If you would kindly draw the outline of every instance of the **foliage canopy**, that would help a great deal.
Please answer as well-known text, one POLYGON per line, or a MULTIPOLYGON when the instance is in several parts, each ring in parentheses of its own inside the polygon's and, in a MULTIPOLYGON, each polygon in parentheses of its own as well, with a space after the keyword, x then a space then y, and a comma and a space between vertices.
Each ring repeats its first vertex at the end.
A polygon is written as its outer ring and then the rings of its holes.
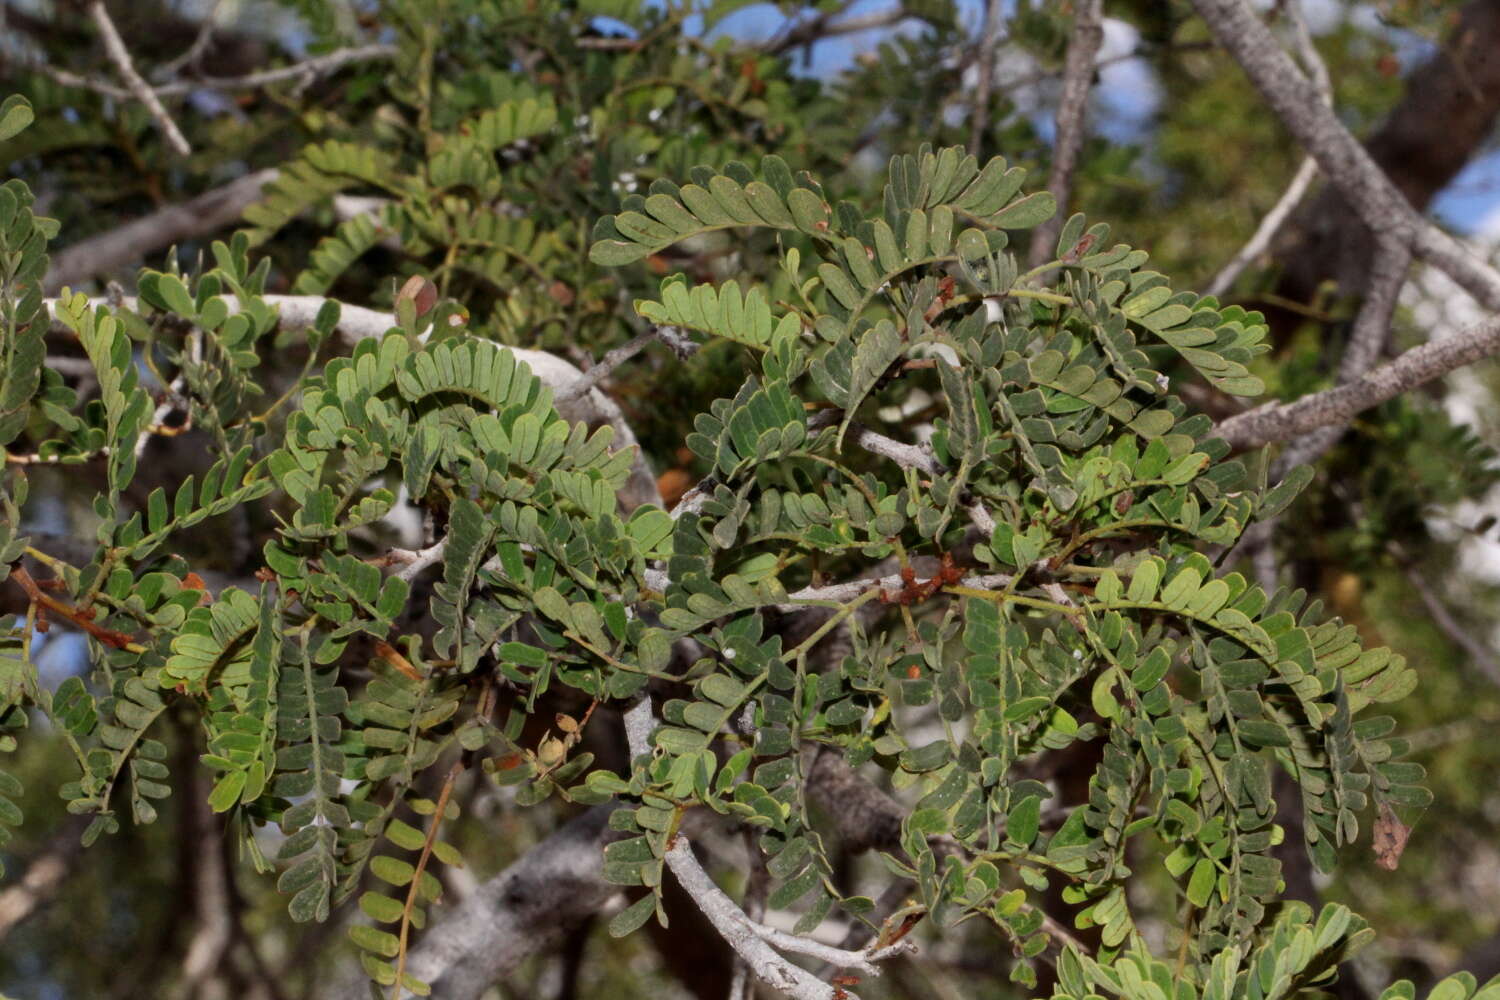
MULTIPOLYGON (((1013 244, 1057 211, 1020 166, 926 145, 891 157, 877 209, 790 165, 830 166, 837 153, 772 92, 804 87, 768 56, 745 71, 722 45, 641 46, 636 65, 592 49, 555 52, 588 67, 552 93, 516 73, 472 64, 439 79, 431 67, 453 24, 396 4, 400 54, 376 131, 342 121, 305 147, 202 268, 143 271, 131 300, 42 299, 47 242, 58 234, 19 179, 0 188, 0 440, 14 457, 0 517, 0 555, 32 597, 0 656, 0 749, 14 749, 35 709, 61 734, 77 772, 60 793, 89 822, 84 842, 153 820, 176 782, 163 729, 183 714, 194 720, 211 810, 228 816, 238 844, 285 896, 291 920, 323 921, 351 899, 365 914, 350 930, 373 983, 425 993, 405 962, 443 888, 433 871, 463 861, 442 834, 459 816, 455 782, 479 770, 520 804, 618 802, 605 877, 645 891, 609 924, 620 936, 662 916, 663 859, 693 808, 754 828, 776 908, 797 910, 802 935, 838 911, 887 940, 908 916, 945 928, 978 918, 1013 947, 1012 979, 1029 988, 1045 963, 1056 996, 1260 1000, 1323 988, 1373 932, 1352 912, 1283 902, 1273 775, 1288 774, 1305 810, 1306 851, 1322 871, 1371 823, 1393 838, 1431 799, 1383 707, 1412 691, 1416 673, 1298 591, 1267 591, 1219 563, 1247 529, 1284 511, 1311 477, 1304 468, 1270 484, 1259 456, 1237 458, 1172 388, 1195 377, 1232 396, 1260 395, 1264 316, 1180 289, 1103 224, 1071 216, 1045 265, 1023 271, 1013 244), (608 346, 623 329, 687 333, 749 375, 689 421, 668 415, 704 478, 677 504, 622 504, 638 450, 559 414, 558 392, 505 344, 608 346), (884 868, 914 888, 896 915, 838 877, 808 781, 822 755, 878 775, 906 806, 884 868), (23 520, 30 464, 101 467, 88 555, 64 560, 33 544, 23 520), (298 296, 328 296, 381 253, 399 261, 389 328, 369 336, 329 297, 307 323, 289 324, 269 281, 286 272, 298 296), (173 542, 205 522, 266 526, 256 578, 212 591, 173 542), (584 747, 587 726, 644 696, 660 705, 650 754, 613 767, 584 747), (31 650, 49 615, 89 634, 90 672, 47 688, 31 650), (140 491, 141 459, 175 414, 207 451, 193 475, 140 491), (294 268, 278 238, 344 191, 380 194, 380 207, 322 227, 294 268), (1171 877, 1166 933, 1144 933, 1126 888, 1149 868, 1171 877), (931 440, 896 442, 870 430, 872 412, 911 405, 932 424, 931 440), (92 374, 73 383, 43 362, 52 323, 77 340, 92 374), (745 265, 734 275, 679 270, 679 248, 712 244, 745 265), (394 557, 392 519, 415 508, 431 533, 423 550, 394 557), (1082 801, 1063 801, 1057 762, 1088 769, 1082 801), (1040 902, 1053 892, 1068 906, 1073 928, 1047 923, 1040 902), (710 100, 693 80, 702 74, 745 82, 710 100), (28 555, 51 572, 44 589, 23 566, 28 555), (288 379, 277 354, 302 361, 288 379)), ((463 29, 475 50, 505 32, 571 42, 599 14, 658 30, 666 16, 623 5, 533 6, 482 5, 463 29)), ((0 771, 0 834, 22 823, 20 782, 0 771)), ((23 136, 33 105, 15 96, 0 107, 0 142, 23 136)), ((1498 988, 1455 977, 1441 995, 1494 997, 1498 988)))

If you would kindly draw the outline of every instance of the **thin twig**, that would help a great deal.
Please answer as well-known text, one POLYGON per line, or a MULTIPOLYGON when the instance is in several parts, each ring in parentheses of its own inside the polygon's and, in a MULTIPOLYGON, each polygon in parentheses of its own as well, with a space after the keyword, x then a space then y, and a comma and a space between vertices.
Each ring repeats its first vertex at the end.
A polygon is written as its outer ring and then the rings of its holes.
POLYGON ((557 402, 567 402, 582 396, 590 391, 622 364, 640 352, 647 344, 660 339, 664 328, 654 326, 624 344, 607 352, 601 360, 586 371, 570 385, 559 390, 554 397, 557 402))
MULTIPOLYGON (((679 832, 675 843, 665 851, 664 858, 671 871, 707 919, 760 980, 798 1000, 827 1000, 831 993, 830 985, 785 959, 775 949, 813 956, 842 968, 854 969, 866 976, 879 975, 878 961, 913 948, 907 941, 876 950, 847 951, 764 926, 750 919, 742 909, 719 888, 694 856, 686 835, 679 832)), ((632 758, 650 754, 650 738, 657 725, 650 696, 643 696, 625 713, 624 722, 632 758)), ((844 991, 849 1000, 858 1000, 852 992, 844 991)))
POLYGON ((833 20, 843 9, 793 24, 785 34, 773 39, 764 46, 763 50, 770 54, 776 55, 832 37, 895 25, 913 15, 905 9, 903 4, 893 8, 839 21, 833 20))
MULTIPOLYGON (((353 64, 393 59, 398 51, 395 45, 374 44, 336 50, 327 54, 289 65, 233 77, 201 76, 176 80, 148 89, 158 97, 174 96, 204 89, 225 92, 254 89, 290 80, 306 83, 353 64)), ((42 74, 64 86, 87 90, 117 99, 140 98, 134 89, 119 86, 106 80, 77 74, 45 63, 22 61, 24 68, 42 74)))
POLYGON ((600 37, 596 36, 583 36, 574 38, 573 43, 580 49, 590 51, 623 52, 633 52, 639 50, 643 44, 642 39, 619 36, 600 37))
POLYGON ((135 69, 131 57, 102 0, 94 0, 89 5, 89 14, 100 32, 105 51, 125 85, 136 99, 141 102, 156 121, 169 145, 179 156, 188 157, 193 150, 163 106, 158 95, 135 69))
POLYGON ((969 152, 977 157, 981 155, 981 145, 989 127, 989 109, 993 91, 998 42, 1002 12, 1002 0, 987 0, 979 47, 977 71, 978 75, 974 94, 969 152))
MULTIPOLYGON (((1411 258, 1410 250, 1404 242, 1392 239, 1378 241, 1364 299, 1354 322, 1337 374, 1337 384, 1346 385, 1367 373, 1380 355, 1389 336, 1391 321, 1402 288, 1405 284, 1411 258)), ((1297 465, 1315 462, 1341 437, 1348 424, 1341 422, 1323 426, 1292 442, 1278 458, 1273 474, 1278 479, 1297 465)))
POLYGON ((93 378, 97 373, 92 361, 87 358, 81 358, 66 356, 47 356, 44 362, 45 367, 67 377, 86 378, 93 378))
POLYGON ((24 59, 17 59, 18 64, 23 68, 43 75, 62 86, 87 90, 118 100, 130 100, 135 98, 135 94, 128 89, 105 80, 83 76, 50 64, 24 59))
POLYGON ((1459 623, 1417 567, 1393 546, 1392 550, 1409 582, 1427 609, 1433 621, 1449 640, 1468 655, 1473 666, 1493 684, 1500 687, 1500 661, 1490 649, 1473 635, 1471 631, 1459 623))
POLYGON ((387 556, 391 561, 406 564, 397 572, 395 576, 408 583, 428 567, 442 560, 446 547, 447 535, 430 546, 418 551, 395 548, 390 550, 387 556))
POLYGON ((235 77, 199 77, 189 80, 177 81, 157 88, 157 94, 167 95, 189 92, 196 89, 227 91, 253 89, 290 80, 309 81, 336 71, 348 65, 364 62, 390 60, 397 55, 398 49, 395 45, 374 44, 341 49, 310 59, 283 67, 259 71, 235 77))
POLYGON ((1096 56, 1103 39, 1102 0, 1076 0, 1074 28, 1065 59, 1062 89, 1056 114, 1052 164, 1047 187, 1057 202, 1057 213, 1034 231, 1029 252, 1030 267, 1038 267, 1051 259, 1066 213, 1074 173, 1081 153, 1086 133, 1085 121, 1096 56))
POLYGON ((30 603, 62 617, 100 642, 114 649, 123 649, 136 653, 143 653, 147 648, 133 641, 130 635, 98 625, 92 619, 92 611, 86 611, 54 597, 42 590, 24 567, 15 565, 9 576, 25 591, 30 603))
MULTIPOLYGON (((857 422, 851 422, 846 437, 850 442, 872 454, 889 459, 904 468, 911 468, 937 476, 947 470, 924 446, 903 443, 872 430, 857 422)), ((822 411, 809 420, 809 429, 817 430, 835 423, 842 417, 842 411, 830 409, 822 411)))
MULTIPOLYGON (((788 595, 788 603, 776 606, 783 612, 801 611, 806 610, 806 605, 817 602, 845 603, 872 589, 896 591, 902 588, 905 582, 902 576, 898 573, 880 577, 855 579, 835 584, 805 587, 788 595)), ((976 589, 998 589, 1009 585, 1013 578, 1007 574, 986 574, 977 576, 964 577, 959 582, 960 586, 976 589)))
POLYGON ((184 67, 195 68, 212 42, 218 13, 223 0, 213 0, 208 9, 204 12, 200 29, 193 42, 182 54, 157 68, 153 75, 157 80, 168 81, 184 67))
POLYGON ((404 990, 403 982, 408 956, 408 944, 413 912, 419 895, 424 872, 432 854, 433 849, 456 779, 463 770, 462 761, 455 761, 449 769, 434 807, 431 822, 425 837, 403 907, 400 922, 398 950, 391 1000, 399 1000, 404 990))
POLYGON ((1205 288, 1205 295, 1221 296, 1230 289, 1249 265, 1264 253, 1291 213, 1302 200, 1317 174, 1317 162, 1311 157, 1305 157, 1285 190, 1272 209, 1265 214, 1255 232, 1239 251, 1226 263, 1205 288))
MULTIPOLYGON (((1251 238, 1215 276, 1204 291, 1206 295, 1221 296, 1229 289, 1249 265, 1265 251, 1290 214, 1301 201, 1317 174, 1317 161, 1308 155, 1303 160, 1286 189, 1273 207, 1263 218, 1251 238)), ((1287 0, 1284 9, 1292 25, 1299 58, 1311 76, 1323 103, 1331 105, 1333 96, 1332 83, 1325 64, 1316 50, 1301 7, 1300 0, 1287 0)))
POLYGON ((1343 385, 1308 395, 1288 403, 1271 403, 1237 414, 1218 424, 1212 432, 1242 450, 1297 437, 1322 426, 1344 423, 1359 413, 1464 366, 1500 352, 1500 316, 1485 320, 1457 333, 1413 347, 1392 360, 1343 385))
POLYGON ((1244 0, 1193 0, 1195 8, 1207 23, 1214 37, 1233 57, 1271 108, 1370 229, 1406 240, 1416 255, 1439 269, 1488 309, 1500 311, 1500 273, 1453 237, 1420 215, 1364 148, 1320 98, 1316 85, 1303 74, 1244 0))

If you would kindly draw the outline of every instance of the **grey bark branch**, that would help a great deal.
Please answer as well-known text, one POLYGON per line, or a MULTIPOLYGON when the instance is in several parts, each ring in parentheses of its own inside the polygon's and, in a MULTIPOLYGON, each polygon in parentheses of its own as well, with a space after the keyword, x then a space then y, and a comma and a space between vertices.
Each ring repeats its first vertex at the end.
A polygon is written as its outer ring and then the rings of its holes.
POLYGON ((1272 109, 1371 230, 1407 240, 1415 254, 1440 269, 1488 309, 1500 311, 1500 274, 1452 237, 1419 215, 1387 176, 1319 98, 1316 86, 1299 69, 1243 0, 1194 0, 1194 5, 1221 46, 1231 54, 1272 109))
POLYGON ((156 93, 162 95, 185 93, 198 89, 226 91, 253 89, 290 80, 309 81, 336 71, 348 65, 364 62, 388 60, 396 56, 398 49, 395 45, 374 44, 341 49, 291 65, 259 71, 236 77, 199 77, 174 82, 156 88, 156 93))
POLYGON ((1037 267, 1051 259, 1065 217, 1074 173, 1083 147, 1088 101, 1097 54, 1103 39, 1102 0, 1075 0, 1075 23, 1065 59, 1062 89, 1057 112, 1053 154, 1048 186, 1057 203, 1057 213, 1033 232, 1029 254, 1030 266, 1037 267))
POLYGON ((697 344, 681 335, 680 331, 670 327, 653 326, 648 330, 638 335, 628 342, 607 352, 601 360, 585 372, 571 385, 561 389, 555 394, 555 400, 561 404, 577 398, 592 390, 604 379, 608 377, 621 365, 637 354, 653 341, 663 341, 681 357, 690 356, 699 348, 697 344))
MULTIPOLYGON (((854 969, 869 977, 880 974, 876 962, 910 950, 912 945, 903 942, 880 949, 848 951, 768 927, 754 921, 722 891, 697 861, 686 835, 679 833, 675 844, 667 849, 663 860, 705 916, 758 979, 798 1000, 827 1000, 832 992, 830 985, 784 958, 776 949, 809 956, 842 968, 854 969)), ((650 754, 650 738, 657 725, 650 696, 642 696, 625 714, 625 726, 632 758, 650 754)), ((859 1000, 852 992, 844 991, 849 1000, 859 1000)))
POLYGON ((1296 437, 1327 425, 1346 422, 1357 414, 1461 367, 1500 352, 1500 316, 1482 321, 1456 334, 1415 347, 1343 385, 1282 404, 1269 404, 1238 414, 1218 424, 1213 432, 1238 448, 1251 448, 1296 437))
POLYGON ((216 27, 217 16, 223 0, 214 0, 203 14, 201 26, 193 41, 186 50, 177 57, 158 67, 152 74, 155 80, 169 80, 185 67, 196 67, 211 44, 216 27))
MULTIPOLYGON (((850 442, 874 455, 886 458, 905 468, 912 468, 934 476, 946 471, 929 449, 920 445, 901 442, 873 430, 856 421, 851 421, 846 437, 850 442)), ((827 409, 813 416, 809 422, 809 430, 817 430, 836 424, 842 416, 842 410, 827 409)))
MULTIPOLYGON (((433 995, 450 1000, 475 1000, 529 956, 555 947, 569 931, 607 906, 620 890, 603 879, 602 848, 616 837, 606 822, 615 805, 602 805, 570 821, 465 898, 462 903, 436 920, 412 950, 407 970, 433 987, 433 995)), ((903 807, 855 773, 836 752, 824 751, 819 754, 808 776, 808 791, 832 818, 842 839, 851 850, 898 849, 903 807)), ((830 957, 837 967, 849 968, 891 957, 892 948, 874 952, 817 946, 816 942, 795 941, 799 950, 815 945, 817 958, 830 957)), ((649 736, 655 724, 650 703, 642 699, 625 718, 633 752, 649 752, 649 736)), ((752 953, 792 938, 752 921, 741 912, 752 953)), ((330 994, 337 1000, 358 1000, 368 995, 367 979, 357 973, 330 994)), ((816 991, 794 995, 829 1000, 832 987, 799 969, 816 991)), ((930 841, 940 856, 959 849, 949 837, 930 841)), ((721 893, 710 879, 701 889, 721 893)), ((771 951, 777 962, 797 969, 771 951)), ((667 859, 682 857, 674 851, 667 859)))
MULTIPOLYGON (((1416 255, 1441 270, 1489 310, 1500 311, 1500 273, 1419 214, 1388 177, 1320 99, 1317 87, 1298 68, 1242 0, 1193 0, 1219 44, 1232 55, 1268 103, 1378 239, 1403 242, 1416 255)), ((1500 350, 1500 322, 1491 319, 1451 337, 1412 349, 1391 362, 1335 388, 1286 404, 1271 404, 1232 417, 1220 424, 1216 431, 1237 447, 1249 447, 1302 435, 1321 427, 1343 423, 1359 412, 1432 379, 1500 350)))
POLYGON ((989 108, 994 85, 996 54, 1002 11, 1002 0, 987 0, 979 45, 979 55, 977 63, 978 78, 973 99, 971 135, 968 148, 971 155, 980 156, 984 137, 989 128, 989 108))
MULTIPOLYGON (((1416 211, 1425 211, 1436 194, 1448 185, 1491 139, 1500 111, 1500 60, 1492 57, 1500 46, 1500 5, 1491 0, 1469 0, 1456 10, 1454 24, 1428 59, 1405 76, 1405 94, 1363 143, 1367 152, 1416 211)), ((1338 186, 1326 185, 1298 209, 1275 242, 1273 253, 1278 266, 1277 293, 1296 302, 1309 302, 1322 282, 1332 279, 1340 289, 1361 289, 1373 255, 1374 241, 1368 224, 1354 211, 1338 186)))
POLYGON ((847 437, 855 445, 871 453, 888 459, 905 468, 912 468, 933 475, 943 473, 943 467, 929 451, 921 446, 897 441, 870 429, 856 422, 852 422, 847 437))
MULTIPOLYGON (((1457 334, 1412 348, 1390 362, 1373 369, 1349 383, 1283 404, 1268 404, 1231 417, 1218 425, 1214 432, 1238 448, 1250 448, 1303 435, 1319 427, 1348 420, 1356 414, 1465 365, 1500 352, 1500 318, 1483 321, 1457 334)), ((930 472, 939 468, 929 453, 919 447, 896 442, 867 429, 855 428, 850 431, 853 443, 895 461, 930 472)), ((338 329, 349 342, 380 336, 396 325, 392 314, 344 303, 338 329)), ((265 302, 279 308, 283 329, 307 329, 326 300, 318 296, 265 295, 265 302)), ((531 365, 533 372, 555 389, 583 376, 573 364, 541 350, 515 349, 518 357, 531 365)), ((617 405, 597 389, 577 402, 590 402, 597 417, 611 424, 622 447, 638 444, 617 405)), ((655 482, 649 468, 639 463, 630 488, 655 491, 655 482)), ((135 297, 125 297, 123 308, 136 309, 135 297)), ((582 414, 569 419, 590 419, 582 414)))
POLYGON ((71 817, 60 828, 45 850, 33 857, 18 878, 13 871, 8 885, 0 894, 0 943, 17 926, 50 901, 70 875, 82 850, 81 835, 87 824, 81 817, 71 817))
MULTIPOLYGON (((1206 287, 1205 295, 1222 296, 1253 261, 1266 251, 1286 220, 1301 201, 1317 175, 1317 161, 1308 155, 1302 161, 1288 186, 1271 210, 1264 216, 1251 238, 1219 272, 1206 287)), ((1332 104, 1332 83, 1326 67, 1316 49, 1298 0, 1288 0, 1284 8, 1292 25, 1299 58, 1311 76, 1323 103, 1332 104)))
POLYGON ((820 15, 794 25, 784 35, 772 39, 763 50, 776 56, 828 38, 895 25, 912 16, 902 4, 895 7, 838 21, 834 19, 842 10, 825 15, 820 15))
MULTIPOLYGON (((815 602, 845 603, 874 587, 898 592, 903 586, 903 579, 898 572, 879 577, 864 578, 816 587, 806 587, 787 595, 790 603, 778 605, 777 610, 784 612, 806 611, 806 605, 815 602)), ((1005 587, 1011 583, 1012 576, 1005 574, 987 574, 965 577, 959 581, 962 586, 983 589, 1005 587)))
MULTIPOLYGON (((604 908, 621 890, 603 878, 603 848, 618 835, 608 828, 608 818, 615 806, 601 804, 567 822, 436 920, 410 952, 406 971, 432 987, 432 996, 453 1000, 476 1000, 529 956, 553 948, 572 929, 604 908)), ((333 993, 336 1000, 364 1000, 368 995, 368 981, 360 971, 333 993)))
POLYGON ((1292 212, 1301 201, 1317 175, 1317 162, 1308 156, 1302 161, 1288 186, 1271 210, 1263 217, 1254 234, 1235 255, 1214 277, 1204 290, 1206 295, 1221 296, 1230 289, 1249 265, 1268 249, 1272 241, 1292 212))
MULTIPOLYGON (((154 98, 186 94, 198 90, 232 91, 252 89, 290 80, 308 82, 352 64, 390 59, 399 51, 395 45, 374 44, 338 50, 294 64, 232 77, 212 77, 206 76, 181 79, 153 87, 143 81, 147 92, 154 98)), ((47 76, 63 86, 85 89, 118 99, 144 99, 136 88, 118 86, 106 80, 81 75, 44 63, 22 63, 27 69, 47 76)))
MULTIPOLYGON (((1377 249, 1364 299, 1353 325, 1337 374, 1337 384, 1348 385, 1368 372, 1380 355, 1388 338, 1392 317, 1407 277, 1411 256, 1410 248, 1398 240, 1386 240, 1377 249)), ((1347 427, 1347 422, 1336 422, 1321 427, 1291 443, 1277 460, 1275 474, 1278 478, 1297 465, 1315 462, 1340 438, 1347 427)))
MULTIPOLYGON (((54 255, 44 281, 44 291, 50 295, 100 276, 112 277, 122 270, 171 245, 216 233, 238 222, 247 207, 260 199, 264 188, 280 176, 276 168, 267 168, 248 174, 177 205, 172 205, 72 245, 54 255)), ((333 200, 335 215, 340 221, 377 210, 385 204, 382 200, 337 194, 333 200)))
MULTIPOLYGON (((564 418, 594 426, 607 423, 615 433, 615 448, 636 448, 631 476, 622 496, 630 510, 644 502, 660 502, 654 472, 632 429, 616 403, 596 388, 580 397, 558 403, 559 411, 564 418)), ((397 325, 393 314, 341 302, 341 317, 336 329, 347 343, 382 336, 397 325)), ((518 359, 527 363, 533 373, 555 392, 571 385, 584 375, 573 364, 551 353, 533 349, 512 348, 518 359)), ((329 300, 320 296, 272 295, 263 296, 264 301, 278 309, 281 329, 286 330, 304 330, 312 327, 321 308, 329 300)), ((140 304, 135 296, 126 296, 118 303, 123 309, 136 310, 140 304)), ((239 307, 234 295, 224 295, 224 300, 232 312, 239 307)), ((109 304, 104 298, 89 299, 92 305, 109 304)), ((47 299, 46 306, 55 311, 57 299, 47 299)))
POLYGON ((131 57, 102 0, 93 0, 87 10, 99 31, 106 53, 127 88, 147 109, 160 128, 169 146, 180 156, 187 157, 193 150, 162 104, 158 95, 135 69, 131 57))

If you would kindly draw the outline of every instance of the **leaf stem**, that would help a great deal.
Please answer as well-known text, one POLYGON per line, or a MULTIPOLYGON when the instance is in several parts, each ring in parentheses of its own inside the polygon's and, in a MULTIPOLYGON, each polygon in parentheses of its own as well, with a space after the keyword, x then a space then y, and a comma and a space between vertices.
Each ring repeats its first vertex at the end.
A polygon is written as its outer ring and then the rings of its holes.
POLYGON ((943 587, 946 592, 958 595, 993 601, 1006 601, 1052 611, 1072 617, 1077 615, 1080 610, 1076 607, 1069 607, 1060 603, 1003 591, 972 587, 959 584, 943 587))
POLYGON ((448 771, 435 805, 432 821, 427 832, 402 911, 397 958, 392 996, 392 1000, 399 1000, 403 988, 402 983, 407 958, 411 916, 415 906, 423 874, 429 860, 457 777, 463 770, 462 761, 455 761, 448 771))

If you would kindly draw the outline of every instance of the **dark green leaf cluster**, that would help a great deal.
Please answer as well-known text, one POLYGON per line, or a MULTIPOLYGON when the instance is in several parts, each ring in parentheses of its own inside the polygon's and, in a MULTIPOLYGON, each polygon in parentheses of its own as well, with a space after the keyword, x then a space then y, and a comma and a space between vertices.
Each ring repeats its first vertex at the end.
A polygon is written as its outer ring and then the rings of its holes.
MULTIPOLYGON (((1308 848, 1322 868, 1357 835, 1356 815, 1373 796, 1387 806, 1421 806, 1420 767, 1387 762, 1402 751, 1383 720, 1352 721, 1361 708, 1406 694, 1416 676, 1388 651, 1361 651, 1352 631, 1290 593, 1268 595, 1236 573, 1221 574, 1201 550, 1232 545, 1251 522, 1278 514, 1307 480, 1303 471, 1267 491, 1172 394, 1161 370, 1173 355, 1223 391, 1251 394, 1261 386, 1246 366, 1264 349, 1260 317, 1173 290, 1136 249, 1106 246, 1109 228, 1070 219, 1049 265, 1019 274, 1005 230, 1033 227, 1052 212, 1041 197, 1019 197, 1022 173, 946 150, 893 159, 882 214, 869 219, 850 203, 828 206, 817 183, 768 157, 758 177, 735 164, 679 187, 662 181, 597 228, 596 260, 627 264, 712 228, 776 227, 793 234, 783 260, 799 299, 775 313, 762 286, 694 287, 670 277, 641 315, 758 349, 764 373, 700 418, 688 444, 713 467, 715 481, 697 516, 679 519, 662 623, 715 649, 720 666, 696 682, 696 699, 667 702, 655 760, 627 786, 602 779, 599 788, 640 797, 631 821, 642 837, 615 848, 622 880, 657 885, 660 857, 684 797, 759 823, 782 904, 819 890, 802 926, 815 926, 838 893, 795 786, 806 783, 795 748, 811 739, 892 769, 896 786, 923 790, 903 829, 906 860, 887 862, 917 885, 923 908, 941 924, 986 915, 1030 957, 1046 946, 1029 896, 1060 881, 1081 925, 1103 928, 1104 961, 1134 940, 1125 845, 1149 833, 1179 885, 1194 930, 1187 946, 1204 963, 1234 943, 1258 939, 1281 887, 1270 767, 1294 773, 1309 813, 1308 848), (904 596, 873 585, 821 606, 841 641, 762 646, 758 630, 766 606, 797 607, 780 567, 790 558, 888 559, 903 567, 920 552, 972 551, 972 569, 904 596), (849 432, 872 398, 900 399, 893 386, 921 381, 947 410, 934 424, 930 467, 893 478, 864 474, 849 432), (1056 789, 1029 776, 1084 743, 1098 746, 1088 800, 1051 825, 1039 820, 1056 789), (739 731, 745 749, 718 768, 705 740, 739 731), (904 606, 901 623, 858 612, 871 601, 904 606), (944 732, 914 741, 907 728, 935 712, 944 732), (804 248, 822 257, 813 277, 800 278, 804 248)), ((868 900, 843 900, 858 915, 868 900)))

